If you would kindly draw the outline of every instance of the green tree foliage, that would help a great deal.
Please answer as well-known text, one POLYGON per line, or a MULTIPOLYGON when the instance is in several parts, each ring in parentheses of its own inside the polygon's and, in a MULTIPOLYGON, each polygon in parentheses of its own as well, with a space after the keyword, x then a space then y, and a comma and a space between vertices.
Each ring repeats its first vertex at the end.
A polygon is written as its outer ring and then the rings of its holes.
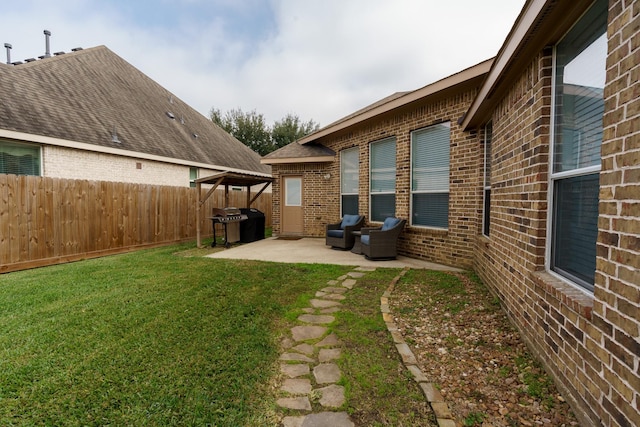
POLYGON ((272 141, 275 149, 280 148, 305 136, 319 129, 319 124, 311 120, 304 122, 296 115, 289 113, 281 120, 275 122, 271 131, 272 141))
POLYGON ((304 122, 296 115, 289 113, 283 119, 276 121, 272 127, 267 125, 263 114, 258 113, 254 110, 245 112, 238 108, 229 110, 223 114, 219 109, 211 108, 210 117, 213 122, 262 156, 299 139, 306 135, 319 129, 319 124, 311 120, 304 122))

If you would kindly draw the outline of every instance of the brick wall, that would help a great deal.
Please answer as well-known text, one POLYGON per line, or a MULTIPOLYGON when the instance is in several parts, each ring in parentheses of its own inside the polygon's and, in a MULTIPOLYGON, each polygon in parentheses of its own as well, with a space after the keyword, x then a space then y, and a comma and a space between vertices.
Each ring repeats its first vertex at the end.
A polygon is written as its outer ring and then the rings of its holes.
POLYGON ((553 376, 584 426, 591 425, 623 426, 640 425, 640 345, 639 341, 640 271, 640 152, 639 84, 637 10, 633 10, 634 2, 610 1, 609 44, 602 157, 599 228, 595 290, 593 296, 545 272, 551 100, 551 49, 546 50, 533 60, 493 113, 491 229, 489 238, 482 237, 479 228, 473 268, 502 300, 505 309, 529 345, 553 376))
POLYGON ((607 84, 605 88, 605 108, 600 197, 600 209, 595 298, 593 308, 593 326, 585 336, 586 344, 596 360, 589 372, 594 378, 589 390, 590 400, 598 405, 598 413, 609 425, 640 425, 640 336, 640 170, 640 83, 638 14, 640 10, 637 2, 617 1, 611 0, 609 15, 609 52, 607 60, 607 84))
MULTIPOLYGON (((420 105, 350 129, 349 133, 333 137, 321 143, 337 153, 334 162, 325 164, 274 165, 273 172, 277 182, 282 174, 304 173, 305 236, 325 236, 325 224, 337 221, 340 217, 340 151, 359 146, 360 169, 359 184, 359 213, 369 218, 369 143, 389 137, 396 137, 396 216, 409 219, 410 213, 410 148, 411 132, 444 121, 451 121, 450 205, 449 230, 407 226, 400 239, 399 253, 444 264, 471 267, 474 239, 478 224, 482 190, 481 177, 482 152, 478 142, 478 135, 463 132, 457 123, 469 106, 475 94, 474 90, 420 105), (323 176, 330 173, 329 180, 323 176)), ((279 188, 274 187, 274 230, 279 227, 278 223, 279 188)))
POLYGON ((317 237, 325 235, 325 224, 335 221, 338 216, 333 216, 334 211, 331 207, 340 201, 332 198, 328 190, 336 178, 332 169, 328 164, 318 163, 302 163, 298 164, 272 164, 272 174, 275 179, 272 185, 273 209, 272 230, 274 235, 281 235, 281 178, 288 175, 297 175, 302 176, 303 180, 304 231, 303 236, 317 237), (329 179, 324 178, 327 173, 331 175, 329 179))

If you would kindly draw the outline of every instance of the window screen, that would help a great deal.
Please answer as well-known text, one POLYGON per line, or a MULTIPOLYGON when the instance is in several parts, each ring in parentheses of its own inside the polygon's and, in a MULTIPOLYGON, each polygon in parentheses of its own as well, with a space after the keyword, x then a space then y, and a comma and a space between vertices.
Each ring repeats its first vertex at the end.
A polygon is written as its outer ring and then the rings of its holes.
POLYGON ((412 199, 412 224, 433 227, 448 228, 449 183, 450 122, 446 122, 413 132, 411 150, 411 167, 412 179, 411 183, 412 199))
POLYGON ((352 149, 344 150, 341 153, 341 199, 342 215, 349 214, 358 214, 359 205, 358 201, 359 183, 359 151, 357 147, 352 149))
POLYGON ((395 192, 396 170, 396 143, 395 138, 391 138, 370 144, 370 186, 371 198, 370 217, 372 221, 377 221, 382 222, 386 217, 395 216, 395 192))
POLYGON ((554 89, 554 130, 552 179, 553 201, 551 255, 550 265, 552 270, 589 290, 593 290, 595 273, 600 159, 604 105, 603 97, 605 78, 607 46, 606 33, 608 1, 598 0, 555 48, 554 89))
POLYGON ((0 173, 20 175, 31 175, 40 176, 40 147, 38 146, 0 141, 0 173))

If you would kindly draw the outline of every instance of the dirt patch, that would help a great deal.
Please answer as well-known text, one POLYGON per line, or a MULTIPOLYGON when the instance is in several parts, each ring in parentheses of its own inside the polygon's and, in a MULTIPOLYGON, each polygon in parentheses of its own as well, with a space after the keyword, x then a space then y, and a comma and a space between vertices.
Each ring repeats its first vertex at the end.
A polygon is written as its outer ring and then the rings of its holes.
POLYGON ((412 270, 396 285, 389 302, 398 327, 417 359, 422 372, 442 393, 459 425, 503 427, 522 426, 577 426, 578 423, 569 406, 558 392, 550 378, 528 351, 517 331, 509 322, 499 303, 475 277, 466 275, 412 270))

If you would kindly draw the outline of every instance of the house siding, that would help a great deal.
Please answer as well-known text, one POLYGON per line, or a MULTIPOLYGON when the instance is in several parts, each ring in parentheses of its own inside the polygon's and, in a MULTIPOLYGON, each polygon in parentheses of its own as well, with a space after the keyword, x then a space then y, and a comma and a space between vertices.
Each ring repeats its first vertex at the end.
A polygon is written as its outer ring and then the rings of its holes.
MULTIPOLYGON (((135 183, 153 185, 162 185, 190 187, 190 166, 113 155, 104 153, 98 153, 70 148, 47 145, 43 147, 42 171, 44 176, 55 178, 78 179, 135 183)), ((217 171, 204 169, 199 169, 199 177, 213 175, 217 171)))

